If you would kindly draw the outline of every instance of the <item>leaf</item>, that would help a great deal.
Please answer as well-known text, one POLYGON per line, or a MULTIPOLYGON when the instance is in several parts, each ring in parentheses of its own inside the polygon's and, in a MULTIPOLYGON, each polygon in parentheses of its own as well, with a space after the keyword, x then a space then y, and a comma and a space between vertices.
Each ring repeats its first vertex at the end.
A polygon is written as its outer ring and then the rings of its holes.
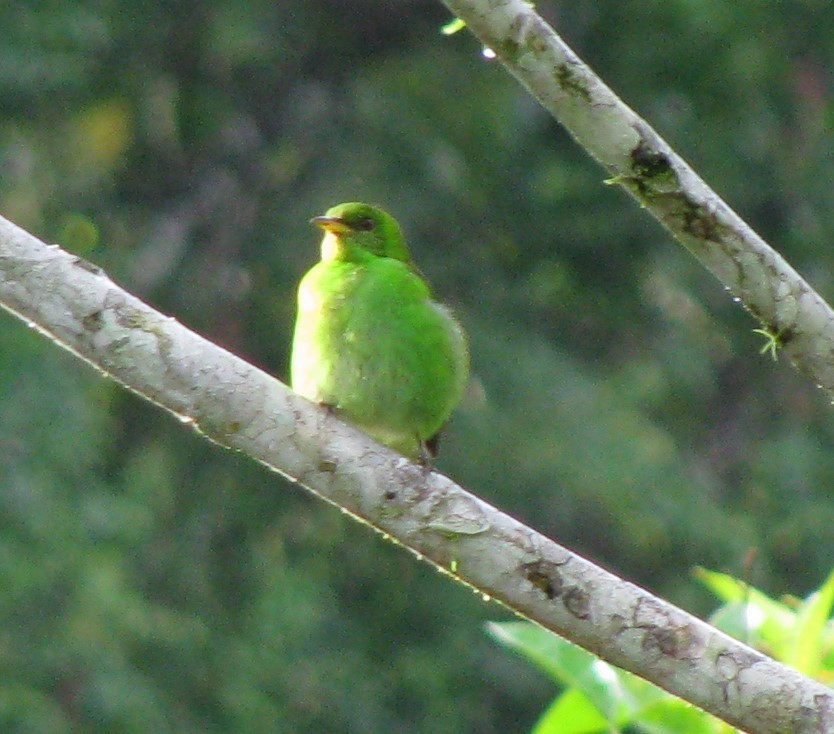
POLYGON ((783 661, 795 642, 796 612, 785 603, 777 601, 744 582, 722 573, 696 568, 695 577, 720 598, 728 602, 710 616, 710 622, 720 629, 735 637, 783 661))
POLYGON ((796 613, 795 644, 784 662, 794 666, 800 671, 810 676, 819 676, 822 662, 824 634, 834 599, 834 571, 832 571, 821 587, 804 601, 796 613))
POLYGON ((594 734, 598 732, 611 733, 610 725, 584 693, 575 688, 569 688, 550 705, 531 731, 531 734, 594 734))
POLYGON ((458 32, 466 27, 466 23, 462 19, 455 17, 441 27, 441 34, 449 36, 458 32))
POLYGON ((561 685, 577 688, 583 692, 608 722, 620 722, 627 717, 632 709, 632 702, 626 700, 626 693, 620 682, 620 671, 585 650, 538 626, 525 622, 489 623, 487 627, 489 633, 502 644, 520 653, 538 665, 561 685))

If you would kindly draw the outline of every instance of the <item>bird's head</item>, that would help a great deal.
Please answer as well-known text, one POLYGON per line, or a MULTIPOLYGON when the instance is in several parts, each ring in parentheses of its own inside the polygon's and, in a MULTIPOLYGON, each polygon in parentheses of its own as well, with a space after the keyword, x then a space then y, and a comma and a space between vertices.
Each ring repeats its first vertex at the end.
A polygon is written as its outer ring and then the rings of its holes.
POLYGON ((383 210, 367 204, 355 202, 349 202, 332 207, 322 216, 313 217, 310 222, 324 230, 325 234, 322 244, 322 260, 359 260, 368 255, 391 258, 410 263, 410 256, 404 237, 397 221, 383 210))

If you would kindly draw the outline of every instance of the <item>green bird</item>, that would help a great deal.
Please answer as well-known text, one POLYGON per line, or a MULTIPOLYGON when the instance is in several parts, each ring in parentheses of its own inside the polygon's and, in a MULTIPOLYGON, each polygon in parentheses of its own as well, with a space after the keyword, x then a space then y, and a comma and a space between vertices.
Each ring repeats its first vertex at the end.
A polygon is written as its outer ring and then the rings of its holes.
POLYGON ((426 462, 435 455, 440 430, 463 395, 470 374, 466 333, 447 308, 434 300, 430 287, 413 264, 399 223, 385 211, 368 204, 352 202, 336 206, 310 221, 324 230, 320 261, 305 274, 298 288, 298 311, 291 356, 291 383, 294 390, 310 400, 328 406, 374 438, 409 457, 426 462))

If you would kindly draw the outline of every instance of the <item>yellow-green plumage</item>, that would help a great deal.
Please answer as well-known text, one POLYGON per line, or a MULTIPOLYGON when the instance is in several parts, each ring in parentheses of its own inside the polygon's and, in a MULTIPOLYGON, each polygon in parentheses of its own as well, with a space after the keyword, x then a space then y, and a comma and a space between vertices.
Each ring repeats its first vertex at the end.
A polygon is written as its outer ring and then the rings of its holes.
POLYGON ((468 352, 464 330, 445 307, 434 301, 428 285, 414 267, 397 221, 379 208, 360 203, 344 203, 311 220, 325 231, 320 261, 302 278, 298 293, 298 312, 291 359, 291 382, 294 390, 311 400, 334 407, 344 417, 381 442, 413 458, 423 456, 461 398, 469 376, 468 352))

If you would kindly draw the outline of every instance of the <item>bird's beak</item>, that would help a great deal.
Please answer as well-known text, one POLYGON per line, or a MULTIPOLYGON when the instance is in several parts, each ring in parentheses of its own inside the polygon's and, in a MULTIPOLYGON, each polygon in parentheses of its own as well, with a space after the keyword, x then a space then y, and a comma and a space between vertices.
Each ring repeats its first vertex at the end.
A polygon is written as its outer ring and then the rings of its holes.
POLYGON ((311 218, 310 223, 315 225, 328 232, 336 234, 345 234, 353 230, 346 221, 338 217, 320 216, 311 218))

